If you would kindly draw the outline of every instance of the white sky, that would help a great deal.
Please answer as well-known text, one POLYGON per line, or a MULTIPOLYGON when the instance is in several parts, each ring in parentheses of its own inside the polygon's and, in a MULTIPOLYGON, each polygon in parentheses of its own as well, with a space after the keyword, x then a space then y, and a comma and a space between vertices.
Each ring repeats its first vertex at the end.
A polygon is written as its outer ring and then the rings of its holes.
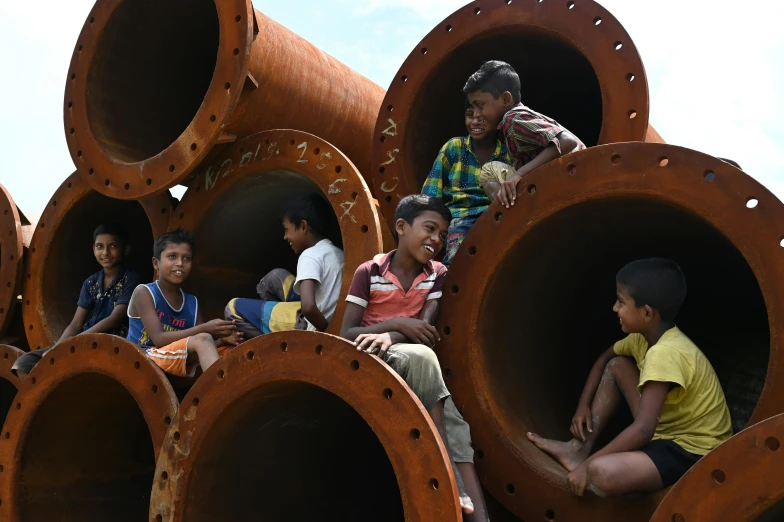
MULTIPOLYGON (((754 0, 740 3, 727 0, 601 0, 602 4, 621 21, 638 47, 646 68, 651 96, 651 122, 667 142, 734 159, 748 172, 784 200, 784 51, 784 3, 776 0, 754 0)), ((24 211, 39 214, 57 187, 74 168, 66 147, 62 122, 62 96, 72 48, 93 2, 89 0, 38 0, 32 12, 28 1, 0 0, 0 62, 2 69, 0 88, 0 154, 4 159, 0 179, 24 211)), ((462 0, 364 0, 292 0, 285 2, 255 0, 255 7, 386 88, 409 52, 439 21, 467 2, 462 0)))

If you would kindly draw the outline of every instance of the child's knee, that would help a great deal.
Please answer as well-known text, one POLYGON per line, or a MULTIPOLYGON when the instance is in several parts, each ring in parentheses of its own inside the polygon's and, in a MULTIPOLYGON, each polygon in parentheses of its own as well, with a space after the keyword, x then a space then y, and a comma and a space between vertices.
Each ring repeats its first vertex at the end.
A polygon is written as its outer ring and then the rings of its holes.
POLYGON ((187 346, 189 352, 197 351, 204 348, 214 347, 215 343, 211 335, 207 333, 201 333, 190 337, 187 346))
POLYGON ((636 369, 636 365, 629 357, 621 356, 616 356, 609 360, 605 367, 605 373, 615 376, 619 375, 619 373, 627 372, 636 369))
POLYGON ((430 368, 434 368, 440 371, 440 364, 434 351, 430 348, 424 345, 411 345, 411 349, 407 351, 412 364, 415 364, 421 367, 430 368))
POLYGON ((607 462, 602 459, 597 459, 588 463, 588 479, 589 483, 599 490, 607 494, 608 491, 612 490, 612 484, 616 471, 607 462))

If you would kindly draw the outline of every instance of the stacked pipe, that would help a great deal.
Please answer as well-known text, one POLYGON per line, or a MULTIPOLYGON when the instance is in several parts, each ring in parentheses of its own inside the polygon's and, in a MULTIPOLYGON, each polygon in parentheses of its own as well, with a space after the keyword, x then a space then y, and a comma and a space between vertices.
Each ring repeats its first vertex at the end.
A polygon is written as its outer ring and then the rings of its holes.
POLYGON ((162 232, 183 226, 197 235, 196 261, 186 290, 198 296, 205 319, 219 316, 230 297, 251 296, 256 281, 271 268, 296 269, 296 258, 280 237, 279 204, 293 194, 320 193, 335 211, 328 237, 345 250, 345 265, 339 305, 327 333, 289 332, 266 335, 242 344, 177 393, 168 378, 130 342, 103 334, 84 334, 56 345, 22 383, 8 371, 21 350, 0 345, 0 415, 7 416, 0 437, 0 520, 50 520, 65 514, 80 520, 200 521, 233 518, 441 521, 461 520, 455 482, 445 449, 425 409, 395 372, 338 337, 347 291, 356 266, 394 245, 389 229, 399 199, 418 191, 443 141, 463 132, 461 88, 466 78, 487 59, 507 60, 522 74, 524 103, 557 119, 592 147, 542 166, 519 183, 520 203, 509 210, 494 203, 469 234, 449 270, 438 326, 443 340, 436 349, 456 404, 471 425, 478 470, 494 520, 641 521, 714 519, 732 511, 734 521, 777 516, 784 483, 778 476, 784 391, 779 367, 784 268, 779 261, 784 205, 740 169, 704 154, 666 144, 648 122, 648 86, 642 61, 629 35, 608 11, 594 2, 477 0, 450 15, 415 47, 386 91, 255 10, 248 0, 140 2, 98 0, 86 20, 74 50, 65 91, 64 120, 67 144, 77 169, 53 195, 30 237, 31 226, 4 190, 0 272, 0 330, 13 323, 10 311, 17 306, 18 348, 52 346, 69 322, 81 281, 95 270, 90 249, 90 231, 103 221, 119 221, 130 230, 133 249, 127 263, 151 281, 150 244, 162 232), (750 427, 703 459, 669 491, 623 499, 573 497, 566 488, 565 471, 527 442, 526 430, 564 439, 579 388, 595 356, 575 333, 590 331, 601 348, 618 336, 609 311, 614 273, 625 261, 654 255, 672 257, 686 270, 691 294, 678 323, 705 349, 727 392, 735 428, 750 427), (749 460, 761 460, 770 480, 755 480, 749 460), (166 190, 179 183, 188 187, 181 202, 166 190), (727 317, 704 314, 706 301, 727 317), (736 327, 719 335, 713 325, 731 323, 736 327))

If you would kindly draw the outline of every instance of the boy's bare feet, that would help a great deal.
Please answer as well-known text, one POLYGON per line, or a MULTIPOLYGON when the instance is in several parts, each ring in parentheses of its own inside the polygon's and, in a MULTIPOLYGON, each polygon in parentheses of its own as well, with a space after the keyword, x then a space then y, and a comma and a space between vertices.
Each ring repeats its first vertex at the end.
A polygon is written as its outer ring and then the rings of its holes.
POLYGON ((541 437, 529 431, 526 437, 540 449, 556 459, 566 470, 571 472, 586 460, 589 455, 590 447, 577 439, 573 439, 567 442, 553 440, 541 437))
POLYGON ((469 515, 474 512, 474 507, 473 503, 470 498, 471 497, 461 495, 459 498, 461 508, 463 513, 469 515))

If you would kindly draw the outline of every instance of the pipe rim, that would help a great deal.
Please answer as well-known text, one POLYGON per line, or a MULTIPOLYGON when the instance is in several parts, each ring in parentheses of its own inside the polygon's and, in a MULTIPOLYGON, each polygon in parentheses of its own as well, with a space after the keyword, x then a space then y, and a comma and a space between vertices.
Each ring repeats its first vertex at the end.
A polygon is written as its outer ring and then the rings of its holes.
POLYGON ((697 462, 670 490, 652 517, 650 522, 705 522, 719 520, 747 521, 751 522, 784 497, 784 451, 779 450, 784 436, 784 414, 779 414, 748 428, 737 434, 697 462))
POLYGON ((356 350, 352 344, 338 337, 317 332, 291 331, 268 334, 252 339, 238 346, 216 362, 199 378, 183 400, 163 443, 156 470, 150 510, 150 519, 164 521, 183 520, 187 487, 194 474, 189 472, 212 426, 223 411, 247 391, 272 382, 295 381, 315 385, 339 397, 360 414, 380 440, 392 465, 400 487, 406 520, 460 521, 462 517, 449 457, 428 414, 402 378, 376 357, 356 350), (402 441, 408 442, 407 451, 389 451, 389 447, 402 441), (418 465, 413 466, 408 458, 414 451, 422 457, 418 465), (417 440, 410 435, 412 427, 419 430, 417 440), (442 486, 436 489, 430 483, 435 478, 442 486), (180 447, 187 447, 189 451, 180 451, 180 447), (168 479, 160 478, 165 471, 168 479))
POLYGON ((19 476, 21 472, 21 456, 24 449, 26 435, 40 408, 51 394, 55 393, 60 385, 72 378, 87 373, 96 373, 112 378, 124 387, 140 406, 149 429, 157 459, 164 437, 177 411, 178 403, 172 387, 162 370, 149 360, 140 349, 125 339, 107 334, 81 334, 57 346, 47 353, 45 358, 33 369, 28 378, 19 384, 14 407, 10 410, 4 426, 0 448, 0 504, 0 515, 3 520, 17 520, 19 515, 19 476))
POLYGON ((420 192, 422 186, 415 186, 416 178, 410 174, 415 167, 407 153, 413 140, 406 132, 406 125, 417 120, 411 110, 423 85, 427 83, 439 64, 462 44, 479 37, 487 31, 517 26, 534 26, 552 33, 558 38, 567 40, 584 55, 593 67, 601 88, 603 120, 598 143, 644 141, 648 127, 649 111, 649 97, 646 73, 640 56, 630 36, 616 18, 598 3, 561 0, 534 0, 525 3, 519 0, 476 0, 456 11, 441 22, 415 47, 396 74, 382 103, 373 136, 372 176, 374 188, 386 219, 391 222, 398 202, 406 195, 420 192))
POLYGON ((91 188, 106 195, 121 199, 136 199, 158 194, 183 180, 207 155, 219 138, 242 94, 248 72, 251 48, 257 26, 251 0, 214 1, 219 20, 219 50, 212 78, 201 105, 191 121, 175 141, 158 154, 136 162, 126 162, 116 158, 102 147, 92 133, 87 111, 87 78, 97 45, 111 16, 125 0, 99 0, 93 7, 84 24, 74 49, 68 72, 63 105, 65 134, 68 148, 77 170, 91 188), (223 86, 228 83, 233 87, 227 89, 223 86))
POLYGON ((340 297, 327 332, 338 335, 346 305, 344 298, 350 286, 356 268, 383 250, 382 229, 374 200, 366 183, 350 159, 334 146, 319 137, 302 131, 284 129, 265 131, 251 135, 233 144, 214 161, 200 167, 170 222, 169 229, 181 227, 194 232, 203 221, 205 209, 225 191, 246 177, 266 171, 285 170, 304 175, 317 184, 332 206, 340 225, 343 242, 344 266, 340 297))
POLYGON ((25 353, 25 352, 20 349, 10 345, 0 345, 0 378, 4 379, 10 382, 18 388, 21 383, 16 375, 15 375, 10 371, 15 361, 25 353))
MULTIPOLYGON (((44 267, 49 255, 50 246, 64 218, 73 206, 93 191, 78 173, 74 172, 60 185, 51 198, 36 225, 25 262, 23 286, 23 317, 25 333, 31 348, 52 346, 56 341, 51 334, 43 303, 44 267)), ((172 206, 168 191, 139 201, 149 218, 154 238, 166 231, 171 213, 172 206)))
MULTIPOLYGON (((711 156, 672 145, 628 142, 600 146, 564 156, 527 175, 519 185, 518 205, 507 210, 496 201, 482 216, 457 253, 447 278, 438 327, 442 334, 442 343, 437 349, 443 368, 461 369, 447 378, 447 384, 470 425, 480 464, 487 472, 484 476, 484 486, 520 518, 535 519, 551 509, 579 513, 601 517, 608 515, 606 509, 622 508, 623 504, 615 499, 598 499, 589 505, 579 505, 564 484, 523 456, 537 450, 526 440, 513 439, 502 428, 502 412, 493 403, 487 390, 478 384, 481 379, 481 340, 478 335, 480 307, 470 305, 479 302, 489 287, 491 278, 471 277, 472 266, 481 266, 486 273, 495 273, 518 242, 538 224, 565 207, 581 202, 602 199, 617 193, 665 200, 702 218, 733 242, 759 282, 767 310, 770 333, 769 373, 779 365, 778 345, 782 327, 780 320, 784 290, 784 265, 770 261, 781 255, 784 244, 784 205, 763 186, 745 173, 711 156), (529 484, 533 479, 543 484, 536 501, 517 499, 507 493, 506 484, 529 484), (756 208, 746 208, 750 197, 758 201, 756 208), (717 197, 698 199, 707 191, 712 191, 717 197), (743 233, 754 229, 755 235, 743 233)), ((783 384, 767 379, 748 426, 782 411, 783 384)), ((648 496, 650 502, 659 503, 662 493, 648 496)))
POLYGON ((7 189, 0 183, 0 230, 4 231, 0 236, 0 254, 3 258, 0 262, 0 336, 4 333, 11 319, 13 308, 22 277, 23 259, 23 238, 20 214, 15 203, 7 189))

